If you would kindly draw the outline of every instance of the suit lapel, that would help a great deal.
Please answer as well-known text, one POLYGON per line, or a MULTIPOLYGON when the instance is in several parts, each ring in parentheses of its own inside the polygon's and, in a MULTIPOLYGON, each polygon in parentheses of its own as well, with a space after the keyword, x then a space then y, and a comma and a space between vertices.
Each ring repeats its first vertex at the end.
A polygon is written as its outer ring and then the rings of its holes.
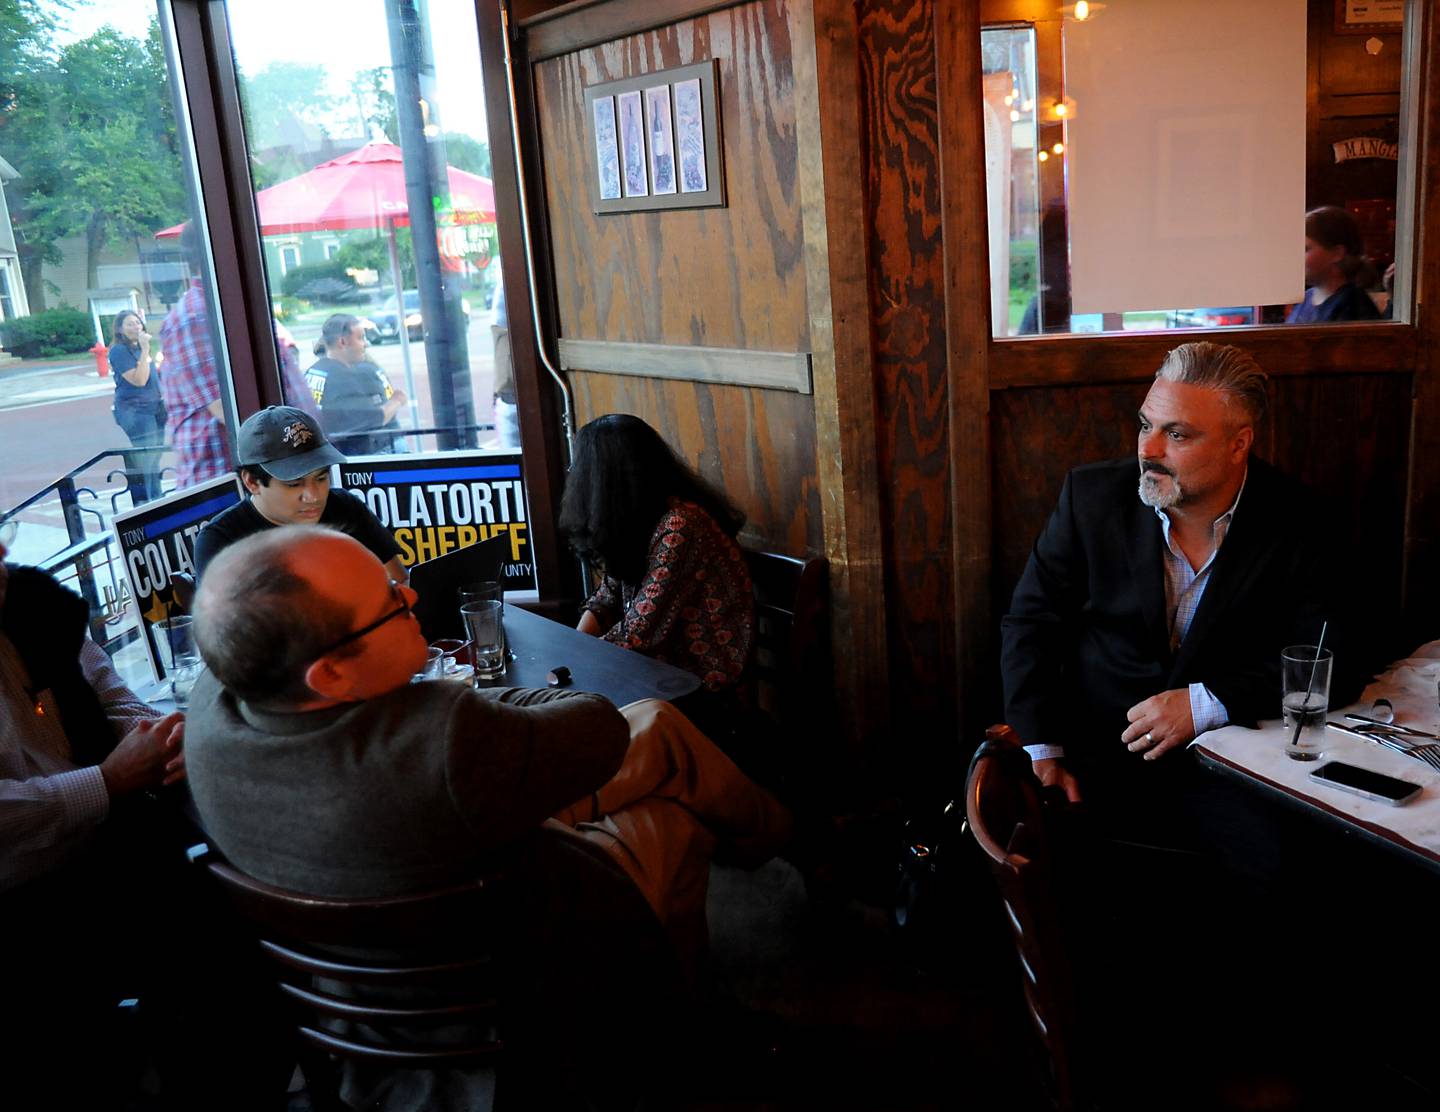
POLYGON ((1168 622, 1166 618, 1162 526, 1154 510, 1133 498, 1126 529, 1125 553, 1130 565, 1131 577, 1137 591, 1145 624, 1145 637, 1160 661, 1169 658, 1168 622))
POLYGON ((1268 551, 1278 543, 1279 535, 1271 524, 1279 510, 1274 504, 1270 475, 1262 463, 1252 458, 1245 489, 1221 548, 1211 568, 1205 590, 1186 637, 1177 651, 1172 670, 1172 683, 1188 668, 1204 645, 1207 635, 1221 617, 1248 598, 1251 581, 1266 567, 1268 551))

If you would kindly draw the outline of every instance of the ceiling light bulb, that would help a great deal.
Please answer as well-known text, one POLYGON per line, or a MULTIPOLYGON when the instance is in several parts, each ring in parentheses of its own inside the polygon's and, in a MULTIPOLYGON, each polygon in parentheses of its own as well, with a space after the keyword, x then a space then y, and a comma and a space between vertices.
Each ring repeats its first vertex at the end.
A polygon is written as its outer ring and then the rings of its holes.
POLYGON ((1004 99, 1004 102, 1007 107, 1012 105, 1014 102, 1014 96, 1007 94, 1004 99))
POLYGON ((1021 118, 1019 112, 1012 109, 1010 113, 1010 120, 1013 122, 1018 122, 1021 118))
POLYGON ((1054 111, 1056 116, 1064 117, 1068 111, 1067 106, 1062 102, 1056 104, 1054 111))
POLYGON ((1034 106, 1034 101, 1026 99, 1021 106, 1023 111, 1028 112, 1032 110, 1034 106))
POLYGON ((1059 155, 1063 154, 1065 149, 1063 143, 1058 143, 1058 142, 1053 145, 1052 150, 1055 155, 1059 155))
POLYGON ((1049 157, 1048 152, 1041 150, 1038 154, 1038 161, 1043 162, 1048 161, 1049 157))
POLYGON ((1074 8, 1076 21, 1084 21, 1088 19, 1090 14, 1090 6, 1087 0, 1077 0, 1074 8))

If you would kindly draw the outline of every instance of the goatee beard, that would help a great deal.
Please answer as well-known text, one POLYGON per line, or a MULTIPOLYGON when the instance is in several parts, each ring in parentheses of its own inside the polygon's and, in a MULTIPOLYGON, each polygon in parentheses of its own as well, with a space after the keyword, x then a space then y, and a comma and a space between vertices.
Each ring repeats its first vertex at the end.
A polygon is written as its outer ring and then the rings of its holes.
POLYGON ((1138 486, 1138 497, 1144 505, 1160 510, 1165 510, 1179 505, 1184 500, 1184 492, 1178 479, 1173 474, 1153 468, 1150 472, 1142 470, 1138 486), (1158 480, 1162 476, 1170 479, 1168 487, 1162 488, 1158 480), (1152 476, 1156 477, 1151 482, 1146 481, 1152 476))

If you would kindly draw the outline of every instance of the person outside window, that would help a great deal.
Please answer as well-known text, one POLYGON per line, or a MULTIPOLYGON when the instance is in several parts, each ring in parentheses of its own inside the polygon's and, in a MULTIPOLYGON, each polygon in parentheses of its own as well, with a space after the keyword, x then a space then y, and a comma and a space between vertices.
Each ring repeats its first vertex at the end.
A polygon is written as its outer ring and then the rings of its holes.
MULTIPOLYGON (((139 314, 132 310, 124 310, 115 318, 108 357, 115 384, 114 419, 136 449, 154 449, 163 445, 166 420, 166 407, 161 394, 160 377, 151 354, 151 335, 145 330, 139 314)), ((132 505, 136 506, 161 496, 159 476, 160 452, 151 450, 126 454, 127 479, 132 505)))
POLYGON ((399 430, 397 415, 408 399, 404 391, 394 389, 382 369, 367 359, 368 343, 362 323, 350 314, 334 314, 325 323, 315 352, 324 354, 306 373, 306 380, 319 406, 322 421, 338 449, 348 454, 362 454, 395 451, 396 436, 389 431, 373 432, 368 430, 399 430))

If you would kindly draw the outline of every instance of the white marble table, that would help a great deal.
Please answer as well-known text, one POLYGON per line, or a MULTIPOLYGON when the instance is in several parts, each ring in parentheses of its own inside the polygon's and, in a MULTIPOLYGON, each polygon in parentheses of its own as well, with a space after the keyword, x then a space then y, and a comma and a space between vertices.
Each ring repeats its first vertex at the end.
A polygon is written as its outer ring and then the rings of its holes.
MULTIPOLYGON (((1327 729, 1322 761, 1300 762, 1286 756, 1283 723, 1272 720, 1254 730, 1230 725, 1201 735, 1190 744, 1201 763, 1261 791, 1274 792, 1299 807, 1342 824, 1354 832, 1421 861, 1440 871, 1440 773, 1422 762, 1359 738, 1327 729), (1309 774, 1325 760, 1338 760, 1421 784, 1422 792, 1413 802, 1396 807, 1311 781, 1309 774)), ((1376 698, 1389 698, 1395 707, 1395 722, 1440 735, 1440 700, 1436 700, 1440 676, 1440 642, 1432 642, 1417 650, 1416 655, 1397 662, 1367 688, 1357 705, 1331 710, 1330 719, 1341 721, 1346 710, 1368 714, 1376 698)))

